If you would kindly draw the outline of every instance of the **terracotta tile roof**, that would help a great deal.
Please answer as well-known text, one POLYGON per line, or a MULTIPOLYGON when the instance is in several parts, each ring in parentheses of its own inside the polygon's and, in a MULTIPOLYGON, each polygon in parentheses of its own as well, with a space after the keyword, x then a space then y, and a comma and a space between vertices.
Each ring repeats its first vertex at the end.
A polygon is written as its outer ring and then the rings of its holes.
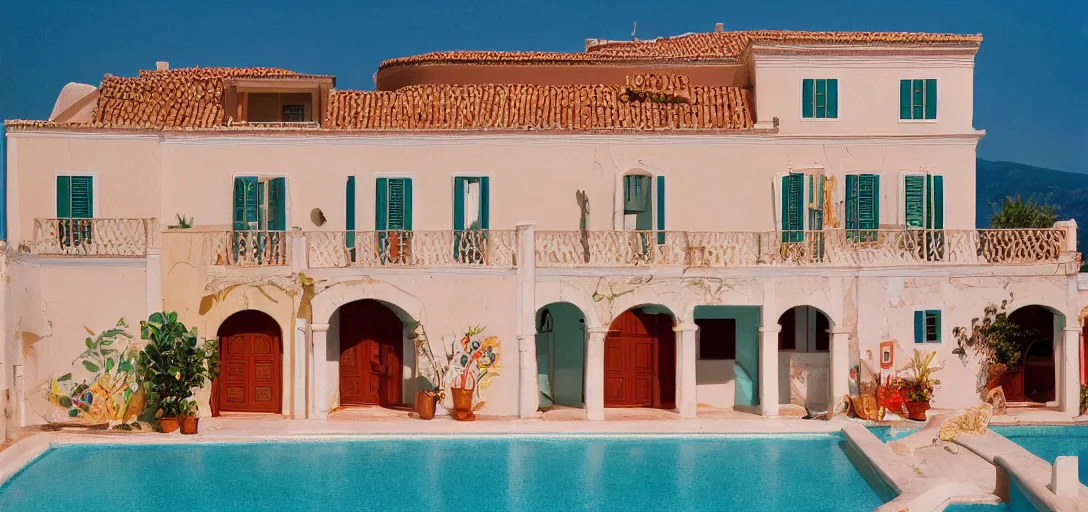
POLYGON ((328 129, 357 130, 454 130, 477 129, 512 130, 650 130, 673 129, 711 130, 740 130, 752 128, 754 121, 751 91, 738 87, 691 87, 690 103, 642 102, 622 101, 625 86, 593 85, 554 86, 489 84, 485 85, 418 85, 382 92, 333 91, 323 126, 328 129))
POLYGON ((459 51, 435 52, 387 60, 381 63, 380 68, 403 65, 446 62, 500 64, 532 63, 539 64, 568 63, 596 63, 642 61, 700 61, 737 60, 753 43, 864 46, 902 46, 915 47, 952 46, 976 47, 981 43, 982 35, 890 32, 839 32, 769 31, 747 31, 696 33, 645 41, 592 41, 585 53, 459 51))

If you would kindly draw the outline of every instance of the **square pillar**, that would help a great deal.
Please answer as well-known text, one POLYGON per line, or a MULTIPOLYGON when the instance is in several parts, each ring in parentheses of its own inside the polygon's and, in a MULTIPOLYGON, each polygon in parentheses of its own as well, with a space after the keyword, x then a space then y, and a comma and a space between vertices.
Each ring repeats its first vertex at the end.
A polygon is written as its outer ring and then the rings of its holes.
POLYGON ((608 327, 589 328, 589 335, 587 341, 585 363, 585 403, 587 419, 595 421, 604 420, 604 341, 609 331, 608 327))
POLYGON ((294 345, 295 349, 294 354, 291 388, 291 406, 290 417, 296 419, 302 419, 307 417, 307 402, 308 376, 312 373, 309 369, 312 365, 312 352, 307 341, 306 331, 307 321, 303 319, 295 319, 294 345))
POLYGON ((830 332, 830 342, 829 389, 829 410, 833 411, 845 396, 849 394, 849 332, 841 328, 833 328, 830 332))
POLYGON ((1059 401, 1059 407, 1061 411, 1074 416, 1079 415, 1079 403, 1080 393, 1079 378, 1080 372, 1078 367, 1080 359, 1080 329, 1076 327, 1067 327, 1063 329, 1063 334, 1060 346, 1060 360, 1061 366, 1057 372, 1060 379, 1058 383, 1057 397, 1059 401))
POLYGON ((163 281, 161 248, 152 248, 148 247, 145 259, 146 269, 146 310, 145 318, 155 312, 162 312, 163 306, 162 279, 163 281))
POLYGON ((519 363, 519 393, 518 410, 520 418, 531 418, 536 416, 539 405, 539 387, 536 345, 535 294, 535 224, 528 222, 517 223, 516 282, 516 336, 518 341, 519 363))
POLYGON ((310 361, 309 372, 309 389, 311 395, 308 401, 307 419, 323 419, 327 417, 330 405, 327 401, 328 392, 327 388, 326 361, 327 353, 327 332, 330 324, 323 324, 313 323, 311 327, 310 345, 313 356, 310 361))
POLYGON ((777 416, 779 411, 779 387, 778 383, 779 365, 779 358, 778 335, 781 330, 781 325, 773 324, 774 325, 759 327, 759 373, 758 377, 759 385, 760 410, 762 416, 777 416))
POLYGON ((697 414, 696 385, 696 337, 697 327, 692 324, 683 324, 673 328, 676 335, 676 394, 677 408, 681 418, 696 418, 697 414))
POLYGON ((519 359, 519 418, 534 418, 539 408, 539 383, 536 353, 536 335, 518 335, 519 359))

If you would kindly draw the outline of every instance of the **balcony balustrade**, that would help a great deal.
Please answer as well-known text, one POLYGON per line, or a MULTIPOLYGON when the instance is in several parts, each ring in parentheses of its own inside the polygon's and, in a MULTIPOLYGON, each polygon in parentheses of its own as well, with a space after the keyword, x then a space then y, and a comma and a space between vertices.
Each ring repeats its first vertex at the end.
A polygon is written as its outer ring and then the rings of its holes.
POLYGON ((307 232, 302 235, 307 238, 308 264, 311 268, 364 267, 475 267, 479 266, 510 267, 515 265, 516 232, 512 230, 474 230, 452 231, 323 231, 307 232))
POLYGON ((142 257, 146 255, 149 247, 157 247, 159 228, 155 218, 104 218, 82 219, 59 219, 37 218, 34 222, 34 235, 31 250, 40 255, 55 256, 114 257, 142 257))

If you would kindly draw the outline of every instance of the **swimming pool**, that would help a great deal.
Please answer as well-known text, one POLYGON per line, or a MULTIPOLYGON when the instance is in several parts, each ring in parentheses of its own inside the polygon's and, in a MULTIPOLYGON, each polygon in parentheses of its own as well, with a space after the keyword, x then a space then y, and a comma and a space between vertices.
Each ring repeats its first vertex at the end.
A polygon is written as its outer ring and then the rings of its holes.
POLYGON ((0 503, 5 511, 58 510, 153 510, 283 510, 591 510, 614 511, 647 510, 871 510, 884 502, 849 461, 841 434, 775 436, 600 436, 378 437, 355 441, 164 445, 60 445, 52 448, 0 487, 0 503))
POLYGON ((1013 441, 1049 463, 1053 463, 1058 456, 1075 455, 1080 457, 1079 472, 1079 478, 1082 483, 1088 483, 1088 426, 1016 426, 1012 427, 990 427, 993 431, 1013 441))

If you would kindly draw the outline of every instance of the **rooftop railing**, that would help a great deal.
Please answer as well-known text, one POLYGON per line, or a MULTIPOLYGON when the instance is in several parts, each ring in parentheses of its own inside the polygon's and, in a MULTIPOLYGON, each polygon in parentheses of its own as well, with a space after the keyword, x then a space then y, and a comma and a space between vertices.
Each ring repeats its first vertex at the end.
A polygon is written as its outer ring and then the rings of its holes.
POLYGON ((157 246, 159 227, 155 218, 104 218, 82 219, 50 219, 36 218, 34 224, 33 251, 40 255, 59 256, 125 257, 141 257, 146 255, 149 247, 157 246))

